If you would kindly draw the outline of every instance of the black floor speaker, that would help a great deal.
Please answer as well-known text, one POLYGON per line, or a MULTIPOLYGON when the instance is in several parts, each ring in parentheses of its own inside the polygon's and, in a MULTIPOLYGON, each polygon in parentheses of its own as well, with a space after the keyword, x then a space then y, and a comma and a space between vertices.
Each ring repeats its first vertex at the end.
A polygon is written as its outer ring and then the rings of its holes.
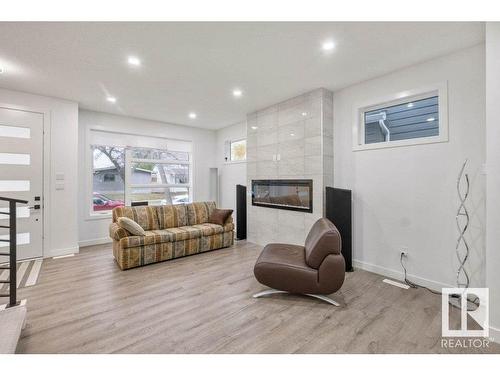
POLYGON ((236 185, 236 237, 237 240, 243 240, 247 238, 247 195, 247 191, 246 186, 240 185, 236 185))
POLYGON ((330 187, 326 187, 326 218, 333 222, 339 231, 342 242, 342 253, 344 257, 346 265, 346 271, 350 272, 353 271, 352 264, 352 194, 351 190, 330 187))

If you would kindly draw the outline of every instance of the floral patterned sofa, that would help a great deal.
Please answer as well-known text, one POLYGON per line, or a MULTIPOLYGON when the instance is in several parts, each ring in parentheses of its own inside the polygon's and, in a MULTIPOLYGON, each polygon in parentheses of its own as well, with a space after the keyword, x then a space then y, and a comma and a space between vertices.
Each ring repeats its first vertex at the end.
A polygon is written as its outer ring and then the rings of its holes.
POLYGON ((109 230, 110 236, 113 240, 113 254, 119 266, 123 270, 207 251, 231 246, 234 242, 234 226, 232 216, 227 219, 224 226, 207 222, 211 213, 216 207, 215 202, 197 202, 188 204, 155 206, 117 207, 113 209, 112 214, 113 221, 110 225, 109 230), (146 236, 137 236, 131 234, 117 224, 118 218, 123 216, 131 219, 138 223, 146 232, 146 236))

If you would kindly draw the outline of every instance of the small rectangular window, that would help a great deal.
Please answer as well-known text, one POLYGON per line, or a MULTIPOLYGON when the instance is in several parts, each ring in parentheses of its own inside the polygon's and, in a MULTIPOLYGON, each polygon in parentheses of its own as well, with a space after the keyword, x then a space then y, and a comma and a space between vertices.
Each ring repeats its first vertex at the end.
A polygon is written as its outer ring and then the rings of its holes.
POLYGON ((30 128, 13 126, 0 125, 0 137, 22 138, 29 139, 30 137, 30 128))
POLYGON ((0 153, 0 164, 19 165, 30 165, 30 154, 5 153, 0 153))
MULTIPOLYGON (((17 207, 16 211, 17 213, 17 218, 29 218, 30 216, 30 211, 29 207, 24 206, 22 207, 17 207)), ((0 220, 7 220, 11 217, 8 214, 10 211, 9 207, 0 207, 0 220)), ((6 224, 2 224, 0 225, 4 225, 6 224)))
MULTIPOLYGON (((22 245, 29 244, 30 242, 30 234, 31 233, 28 232, 24 233, 17 233, 16 237, 17 241, 17 245, 22 245)), ((1 241, 0 243, 0 247, 5 247, 10 246, 8 242, 1 241)), ((0 235, 0 239, 8 240, 9 239, 9 235, 0 235)))
POLYGON ((356 118, 353 122, 353 150, 355 151, 443 142, 448 141, 447 98, 447 82, 416 89, 403 91, 373 99, 369 102, 361 103, 355 107, 355 113, 356 118))
POLYGON ((439 110, 438 95, 423 99, 408 101, 397 105, 387 106, 364 112, 365 144, 394 141, 418 138, 431 137, 439 135, 439 110))
POLYGON ((244 140, 231 141, 230 148, 230 160, 233 161, 245 161, 246 159, 246 139, 242 139, 244 140))
POLYGON ((30 181, 28 180, 0 180, 0 192, 13 192, 26 191, 30 191, 30 181))

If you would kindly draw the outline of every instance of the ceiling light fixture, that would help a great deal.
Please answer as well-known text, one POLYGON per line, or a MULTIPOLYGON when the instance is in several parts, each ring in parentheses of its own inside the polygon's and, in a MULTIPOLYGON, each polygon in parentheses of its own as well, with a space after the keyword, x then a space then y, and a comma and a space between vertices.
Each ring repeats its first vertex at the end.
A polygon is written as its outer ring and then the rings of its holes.
POLYGON ((301 115, 305 117, 306 116, 309 114, 306 112, 302 112, 302 114, 301 115))
POLYGON ((436 118, 433 117, 429 118, 426 120, 428 122, 432 122, 436 120, 434 119, 436 118))
POLYGON ((109 102, 112 103, 116 103, 117 99, 114 97, 109 96, 105 99, 109 102))
POLYGON ((129 56, 128 59, 128 63, 131 65, 136 66, 140 66, 141 64, 141 60, 138 58, 134 56, 129 56))
POLYGON ((257 130, 259 128, 256 126, 251 126, 252 131, 253 130, 257 130))
POLYGON ((294 137, 296 135, 294 133, 290 133, 290 136, 294 137))
POLYGON ((326 52, 332 51, 335 47, 335 43, 333 41, 329 40, 324 42, 323 42, 322 46, 322 50, 326 52))
POLYGON ((197 114, 193 112, 190 112, 192 113, 188 113, 190 114, 188 115, 190 119, 195 119, 197 118, 197 114))
POLYGON ((242 90, 238 89, 234 89, 233 92, 233 96, 236 97, 241 97, 242 95, 242 90))

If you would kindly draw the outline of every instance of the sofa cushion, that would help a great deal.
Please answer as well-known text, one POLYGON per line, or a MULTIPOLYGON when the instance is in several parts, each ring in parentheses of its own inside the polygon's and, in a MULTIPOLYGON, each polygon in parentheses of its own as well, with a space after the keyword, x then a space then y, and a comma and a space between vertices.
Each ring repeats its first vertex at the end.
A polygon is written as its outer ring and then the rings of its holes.
POLYGON ((203 236, 210 236, 216 234, 222 233, 225 231, 223 226, 216 224, 209 223, 205 223, 203 224, 198 224, 191 226, 193 227, 201 230, 203 236))
POLYGON ((228 223, 223 226, 217 224, 209 223, 206 223, 202 224, 198 224, 191 226, 200 229, 202 232, 202 236, 209 236, 217 234, 222 233, 228 232, 234 230, 234 223, 228 223))
POLYGON ((128 232, 133 235, 140 236, 144 236, 145 232, 143 228, 137 223, 131 219, 127 217, 119 217, 117 221, 118 225, 122 228, 126 230, 128 232))
POLYGON ((117 222, 119 217, 127 217, 131 219, 137 223, 146 231, 159 229, 158 219, 157 212, 157 208, 153 206, 142 206, 128 207, 117 207, 113 209, 113 222, 117 222))
POLYGON ((159 228, 162 229, 185 226, 188 225, 188 222, 186 205, 182 204, 177 205, 171 205, 157 206, 157 212, 159 223, 159 228))
POLYGON ((214 209, 213 209, 209 217, 208 222, 213 224, 217 224, 223 226, 226 222, 230 215, 232 214, 233 210, 231 209, 220 209, 216 208, 214 209))
POLYGON ((216 207, 215 202, 197 202, 191 203, 186 205, 188 216, 188 225, 193 225, 207 223, 210 216, 212 212, 216 207))
POLYGON ((130 236, 122 238, 119 240, 122 248, 127 248, 148 245, 156 244, 173 241, 173 234, 165 230, 154 230, 152 231, 145 231, 145 236, 130 236))
POLYGON ((191 226, 184 226, 182 227, 166 229, 162 230, 170 234, 172 238, 172 241, 179 241, 198 238, 202 236, 202 230, 198 228, 191 226))

